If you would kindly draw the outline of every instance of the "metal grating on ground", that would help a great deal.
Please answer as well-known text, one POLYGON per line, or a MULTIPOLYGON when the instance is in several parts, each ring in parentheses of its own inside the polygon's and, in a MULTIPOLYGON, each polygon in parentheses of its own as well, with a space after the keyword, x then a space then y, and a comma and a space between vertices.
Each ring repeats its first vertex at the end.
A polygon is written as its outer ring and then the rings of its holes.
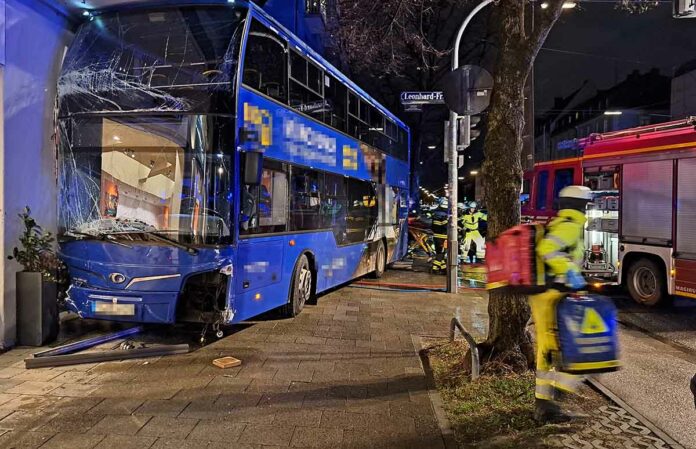
POLYGON ((559 434, 548 437, 547 443, 555 447, 573 449, 614 449, 618 448, 635 449, 668 449, 672 447, 655 435, 651 430, 644 426, 624 409, 616 406, 602 406, 593 412, 588 421, 590 425, 581 431, 573 434, 559 434))

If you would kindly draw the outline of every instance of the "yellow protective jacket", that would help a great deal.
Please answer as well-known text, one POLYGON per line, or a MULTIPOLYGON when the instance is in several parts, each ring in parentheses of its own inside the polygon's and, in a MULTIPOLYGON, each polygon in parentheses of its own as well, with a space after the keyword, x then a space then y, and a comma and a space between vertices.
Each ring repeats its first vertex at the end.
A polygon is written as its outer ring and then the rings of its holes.
POLYGON ((487 221, 487 215, 479 211, 472 213, 467 212, 462 216, 461 221, 461 225, 468 231, 475 231, 479 229, 479 221, 484 220, 482 221, 487 221))
POLYGON ((544 237, 537 247, 537 253, 545 262, 548 274, 557 278, 565 276, 568 271, 572 270, 580 272, 584 254, 583 236, 586 217, 584 213, 573 209, 564 209, 559 211, 556 217, 547 225, 544 237))

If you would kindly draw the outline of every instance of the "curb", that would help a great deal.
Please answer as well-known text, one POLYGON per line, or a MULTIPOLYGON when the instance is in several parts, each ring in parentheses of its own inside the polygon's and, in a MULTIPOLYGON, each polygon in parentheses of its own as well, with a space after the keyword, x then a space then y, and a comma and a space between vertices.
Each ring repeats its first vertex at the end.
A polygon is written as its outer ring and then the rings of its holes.
POLYGON ((427 380, 427 392, 436 418, 437 424, 442 435, 444 445, 446 449, 457 449, 458 445, 454 437, 454 432, 445 411, 442 399, 435 386, 434 379, 427 357, 424 353, 424 348, 423 341, 421 336, 411 335, 415 353, 419 360, 419 362, 427 380))
POLYGON ((639 421, 659 438, 669 445, 672 449, 685 449, 685 447, 681 445, 660 429, 645 417, 612 392, 595 378, 589 377, 584 380, 592 387, 594 388, 613 402, 626 411, 639 421))

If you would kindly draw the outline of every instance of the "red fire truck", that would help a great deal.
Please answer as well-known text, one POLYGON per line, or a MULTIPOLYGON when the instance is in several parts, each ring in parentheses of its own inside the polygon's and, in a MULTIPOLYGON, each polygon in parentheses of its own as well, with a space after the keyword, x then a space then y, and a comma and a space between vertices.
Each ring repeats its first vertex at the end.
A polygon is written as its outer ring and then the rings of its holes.
POLYGON ((566 185, 583 184, 594 190, 594 204, 588 211, 588 221, 585 238, 586 250, 583 269, 587 276, 612 280, 626 287, 633 299, 639 303, 651 306, 668 302, 675 295, 696 298, 696 117, 688 119, 591 136, 577 142, 582 155, 577 158, 537 163, 532 171, 525 174, 522 214, 532 220, 542 221, 553 215, 557 209, 558 193, 566 185))

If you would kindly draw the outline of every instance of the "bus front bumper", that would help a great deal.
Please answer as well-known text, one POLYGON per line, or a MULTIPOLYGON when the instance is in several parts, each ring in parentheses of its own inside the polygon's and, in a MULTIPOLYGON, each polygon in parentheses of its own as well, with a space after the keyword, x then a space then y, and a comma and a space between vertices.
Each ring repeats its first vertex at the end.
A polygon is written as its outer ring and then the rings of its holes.
POLYGON ((119 290, 104 290, 73 285, 68 289, 66 301, 69 309, 77 313, 81 318, 102 319, 144 323, 174 323, 178 292, 129 291, 119 290))

